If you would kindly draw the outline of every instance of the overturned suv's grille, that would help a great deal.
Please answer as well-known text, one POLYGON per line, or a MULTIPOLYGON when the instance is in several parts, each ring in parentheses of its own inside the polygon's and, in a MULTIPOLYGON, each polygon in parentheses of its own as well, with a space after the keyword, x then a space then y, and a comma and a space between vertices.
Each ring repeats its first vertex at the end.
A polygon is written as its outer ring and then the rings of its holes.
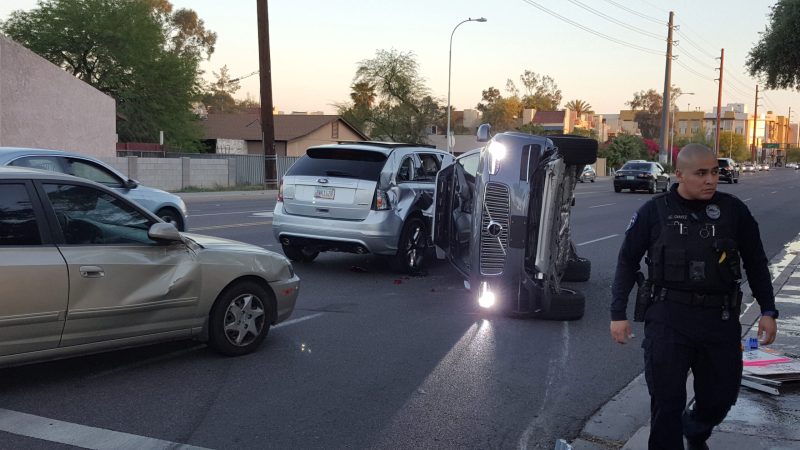
POLYGON ((509 216, 509 191, 507 186, 491 182, 486 185, 485 199, 481 221, 480 244, 480 270, 482 275, 497 275, 503 272, 505 261, 505 250, 508 244, 509 216))

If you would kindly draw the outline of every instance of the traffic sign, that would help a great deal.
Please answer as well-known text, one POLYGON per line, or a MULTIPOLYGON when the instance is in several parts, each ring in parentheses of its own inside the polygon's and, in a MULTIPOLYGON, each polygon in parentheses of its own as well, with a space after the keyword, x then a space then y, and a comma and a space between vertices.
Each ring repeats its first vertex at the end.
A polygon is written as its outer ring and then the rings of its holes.
POLYGON ((780 144, 778 143, 766 143, 765 146, 765 148, 773 148, 775 149, 780 148, 780 144))

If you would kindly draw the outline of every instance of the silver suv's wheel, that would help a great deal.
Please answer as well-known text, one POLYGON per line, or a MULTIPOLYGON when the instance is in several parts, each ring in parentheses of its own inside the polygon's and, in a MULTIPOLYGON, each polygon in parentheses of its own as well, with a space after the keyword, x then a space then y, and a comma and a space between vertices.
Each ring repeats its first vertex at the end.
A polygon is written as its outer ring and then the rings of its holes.
POLYGON ((395 265, 398 270, 402 272, 416 275, 424 272, 425 258, 425 254, 427 250, 427 228, 424 221, 417 217, 412 217, 407 220, 400 237, 397 254, 395 257, 395 265))

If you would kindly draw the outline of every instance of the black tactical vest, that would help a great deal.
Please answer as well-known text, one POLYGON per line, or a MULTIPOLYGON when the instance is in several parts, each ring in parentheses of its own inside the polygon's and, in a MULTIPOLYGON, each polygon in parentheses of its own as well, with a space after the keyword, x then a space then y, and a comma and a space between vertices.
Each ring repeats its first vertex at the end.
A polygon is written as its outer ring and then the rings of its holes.
POLYGON ((701 294, 728 294, 741 276, 739 256, 735 240, 735 221, 732 197, 727 195, 716 195, 704 210, 694 211, 682 207, 679 201, 666 193, 655 198, 660 226, 659 238, 648 249, 648 262, 649 278, 654 286, 666 288, 672 290, 689 291, 701 294))

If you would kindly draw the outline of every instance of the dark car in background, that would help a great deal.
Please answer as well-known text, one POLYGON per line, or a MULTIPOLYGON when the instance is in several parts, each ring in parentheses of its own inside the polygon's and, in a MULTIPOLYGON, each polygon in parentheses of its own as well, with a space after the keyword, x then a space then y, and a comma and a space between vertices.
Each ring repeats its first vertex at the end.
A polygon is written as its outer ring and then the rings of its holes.
POLYGON ((659 190, 665 193, 668 189, 670 184, 670 176, 658 162, 634 160, 626 162, 620 169, 616 171, 613 183, 615 192, 620 192, 624 189, 630 189, 632 193, 637 190, 646 190, 650 193, 655 193, 659 190))
POLYGON ((719 181, 726 181, 730 184, 734 183, 738 183, 740 174, 739 166, 735 162, 732 158, 718 158, 719 170, 719 181))

